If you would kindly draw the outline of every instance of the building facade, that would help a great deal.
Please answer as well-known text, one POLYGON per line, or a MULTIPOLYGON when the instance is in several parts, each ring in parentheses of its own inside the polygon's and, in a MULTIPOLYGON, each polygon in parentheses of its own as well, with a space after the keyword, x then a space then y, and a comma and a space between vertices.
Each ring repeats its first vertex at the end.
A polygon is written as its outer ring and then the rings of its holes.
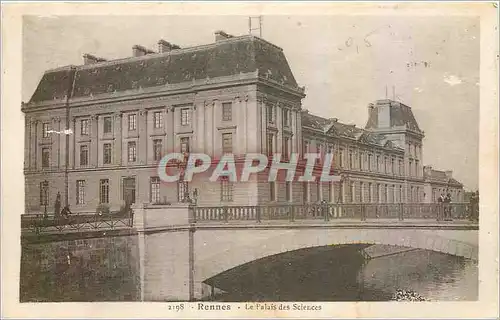
MULTIPOLYGON (((431 201, 427 188, 440 182, 424 177, 422 166, 422 134, 409 107, 393 101, 381 100, 368 107, 369 119, 365 130, 312 115, 302 109, 301 101, 305 97, 304 88, 298 86, 282 49, 262 39, 250 35, 235 37, 220 31, 215 33, 215 43, 183 49, 163 40, 158 41, 158 53, 135 45, 130 58, 109 61, 86 54, 83 65, 64 67, 46 71, 29 102, 21 106, 25 116, 25 212, 41 212, 46 204, 50 213, 58 192, 63 202, 70 205, 73 212, 93 212, 102 203, 117 211, 124 201, 151 203, 174 203, 182 200, 196 189, 199 205, 251 205, 274 202, 312 202, 322 200, 333 202, 416 202, 431 201), (216 159, 229 152, 241 157, 249 153, 282 154, 312 152, 317 150, 322 154, 329 152, 334 154, 335 171, 344 177, 341 183, 268 182, 256 174, 247 182, 235 183, 225 180, 210 183, 206 174, 195 175, 193 182, 162 182, 158 175, 158 163, 166 153, 205 153, 216 159)), ((461 189, 460 183, 447 186, 461 189)))

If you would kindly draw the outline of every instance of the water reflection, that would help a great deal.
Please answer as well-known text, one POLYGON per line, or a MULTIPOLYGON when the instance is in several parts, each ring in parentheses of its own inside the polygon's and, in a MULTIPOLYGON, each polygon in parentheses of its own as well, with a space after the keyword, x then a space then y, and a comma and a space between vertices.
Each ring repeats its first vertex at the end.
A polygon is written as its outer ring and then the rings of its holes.
POLYGON ((429 300, 477 300, 478 288, 478 271, 477 264, 462 258, 440 253, 423 250, 414 250, 393 255, 383 256, 366 261, 360 251, 370 245, 348 245, 344 246, 332 246, 300 250, 265 258, 236 268, 223 273, 204 282, 226 292, 214 298, 219 301, 389 301, 398 288, 414 290, 429 300))

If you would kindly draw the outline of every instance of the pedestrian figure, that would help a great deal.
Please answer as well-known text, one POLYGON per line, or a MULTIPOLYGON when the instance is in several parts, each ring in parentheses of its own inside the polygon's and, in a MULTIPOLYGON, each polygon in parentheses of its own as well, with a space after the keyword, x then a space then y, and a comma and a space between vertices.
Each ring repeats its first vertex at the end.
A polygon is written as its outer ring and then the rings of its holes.
POLYGON ((437 220, 439 221, 443 219, 443 206, 444 196, 442 193, 438 198, 437 200, 438 204, 437 220))
POLYGON ((68 219, 70 214, 72 214, 72 212, 70 210, 69 205, 66 205, 61 212, 61 216, 62 215, 67 219, 68 219))
POLYGON ((54 214, 55 218, 58 218, 60 216, 61 208, 61 197, 59 191, 56 196, 56 200, 54 206, 54 214))
POLYGON ((445 209, 445 221, 452 221, 451 210, 451 195, 449 192, 443 200, 445 209))

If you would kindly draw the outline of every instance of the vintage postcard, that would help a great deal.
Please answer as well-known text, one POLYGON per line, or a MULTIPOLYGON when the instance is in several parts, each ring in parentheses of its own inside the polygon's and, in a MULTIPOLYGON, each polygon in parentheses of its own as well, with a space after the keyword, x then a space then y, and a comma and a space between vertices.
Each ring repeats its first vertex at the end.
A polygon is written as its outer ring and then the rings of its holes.
POLYGON ((52 3, 2 4, 2 315, 6 317, 244 318, 496 318, 498 314, 498 2, 426 3, 299 3, 121 3, 52 3))

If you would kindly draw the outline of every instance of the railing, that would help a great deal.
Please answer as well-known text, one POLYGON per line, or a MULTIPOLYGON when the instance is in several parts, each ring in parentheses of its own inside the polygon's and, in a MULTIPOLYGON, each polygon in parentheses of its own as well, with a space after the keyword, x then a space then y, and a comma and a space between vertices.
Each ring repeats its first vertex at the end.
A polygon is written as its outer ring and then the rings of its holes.
POLYGON ((72 213, 66 217, 64 216, 44 216, 44 214, 30 214, 22 215, 21 220, 21 227, 23 231, 34 232, 38 234, 52 232, 67 232, 115 229, 128 228, 132 227, 133 223, 133 212, 131 210, 127 212, 117 212, 97 214, 93 213, 72 213))
POLYGON ((419 203, 407 204, 400 203, 390 204, 331 204, 277 204, 253 206, 191 207, 195 222, 214 221, 228 222, 231 221, 277 221, 282 220, 286 221, 305 220, 323 220, 327 221, 332 220, 347 219, 362 220, 360 221, 387 219, 395 220, 416 219, 432 219, 437 221, 454 220, 477 220, 473 215, 472 205, 468 203, 440 204, 419 203))

